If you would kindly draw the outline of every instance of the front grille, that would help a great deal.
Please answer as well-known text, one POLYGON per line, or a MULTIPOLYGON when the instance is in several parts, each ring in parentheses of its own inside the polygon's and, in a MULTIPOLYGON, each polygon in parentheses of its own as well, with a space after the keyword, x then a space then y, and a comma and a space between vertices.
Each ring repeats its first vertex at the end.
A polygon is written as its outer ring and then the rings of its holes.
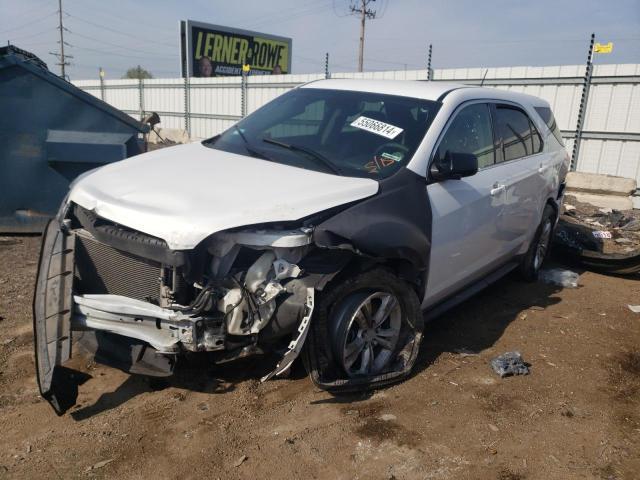
POLYGON ((139 257, 98 242, 86 232, 77 232, 76 237, 75 259, 76 265, 75 290, 81 294, 110 294, 119 295, 159 304, 162 272, 162 264, 139 257))

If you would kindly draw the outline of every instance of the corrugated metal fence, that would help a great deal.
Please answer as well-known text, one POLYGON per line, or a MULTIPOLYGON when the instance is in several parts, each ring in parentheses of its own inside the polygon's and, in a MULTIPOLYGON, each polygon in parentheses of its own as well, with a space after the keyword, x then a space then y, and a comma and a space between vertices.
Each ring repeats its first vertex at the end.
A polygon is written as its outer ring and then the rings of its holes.
MULTIPOLYGON (((250 113, 275 97, 303 83, 324 78, 324 73, 269 76, 248 76, 244 99, 241 77, 211 78, 128 80, 87 80, 73 82, 79 87, 137 118, 154 111, 160 115, 163 128, 186 129, 194 138, 206 138, 221 132, 240 119, 243 111, 250 113)), ((595 65, 592 75, 577 166, 577 170, 635 178, 640 184, 640 64, 621 64, 617 65, 595 65)), ((567 149, 571 152, 575 135, 586 66, 566 65, 564 66, 449 69, 434 70, 433 81, 451 81, 468 84, 480 84, 484 76, 484 85, 527 93, 541 97, 550 103, 566 139, 567 149)), ((427 80, 427 70, 353 73, 332 73, 332 78, 351 78, 427 80)))

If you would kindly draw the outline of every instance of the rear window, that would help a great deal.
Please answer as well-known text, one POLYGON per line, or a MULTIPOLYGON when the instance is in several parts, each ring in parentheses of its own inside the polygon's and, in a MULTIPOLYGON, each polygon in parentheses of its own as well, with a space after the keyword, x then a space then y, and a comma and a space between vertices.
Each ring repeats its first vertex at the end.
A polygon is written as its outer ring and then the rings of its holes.
POLYGON ((539 134, 527 115, 522 110, 510 106, 496 105, 496 128, 497 136, 501 145, 503 153, 502 161, 509 161, 528 156, 540 152, 542 148, 539 134))
POLYGON ((564 142, 561 133, 553 114, 550 108, 546 107, 534 107, 536 111, 551 131, 560 144, 564 146, 564 142))

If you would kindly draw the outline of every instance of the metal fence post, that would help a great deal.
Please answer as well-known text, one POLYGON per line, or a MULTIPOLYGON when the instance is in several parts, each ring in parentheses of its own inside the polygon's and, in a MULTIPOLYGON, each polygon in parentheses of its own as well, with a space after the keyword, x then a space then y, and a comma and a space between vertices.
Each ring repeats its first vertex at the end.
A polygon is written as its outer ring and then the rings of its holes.
POLYGON ((105 90, 104 77, 105 73, 101 66, 99 69, 99 78, 100 84, 101 100, 105 102, 105 90))
POLYGON ((325 55, 325 79, 329 79, 330 78, 329 65, 329 54, 328 51, 325 55))
POLYGON ((591 35, 587 61, 583 83, 583 89, 578 114, 575 137, 572 152, 570 168, 571 171, 575 171, 577 167, 581 140, 589 93, 593 69, 592 61, 595 38, 595 34, 593 32, 591 35))
POLYGON ((432 44, 429 44, 428 54, 427 69, 427 80, 429 81, 433 80, 432 70, 431 66, 432 60, 432 44))
POLYGON ((144 81, 141 77, 138 80, 138 84, 139 106, 139 112, 140 120, 143 120, 145 114, 144 97, 144 81))
POLYGON ((190 82, 189 77, 187 74, 183 79, 184 108, 184 112, 185 130, 190 138, 191 137, 190 120, 190 82))
POLYGON ((247 113, 247 72, 243 66, 241 80, 241 117, 245 117, 247 113))

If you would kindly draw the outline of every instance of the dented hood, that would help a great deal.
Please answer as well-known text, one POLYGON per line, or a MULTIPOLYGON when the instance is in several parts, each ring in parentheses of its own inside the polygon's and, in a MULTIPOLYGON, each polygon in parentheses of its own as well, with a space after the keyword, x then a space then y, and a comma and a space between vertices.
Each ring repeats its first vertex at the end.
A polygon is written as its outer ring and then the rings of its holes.
POLYGON ((71 189, 69 199, 87 209, 95 211, 101 217, 165 240, 172 250, 191 249, 208 236, 222 230, 251 224, 296 220, 327 209, 374 195, 378 190, 378 182, 365 178, 343 177, 279 164, 264 160, 208 148, 199 143, 192 143, 151 152, 105 166, 78 180, 71 189))

